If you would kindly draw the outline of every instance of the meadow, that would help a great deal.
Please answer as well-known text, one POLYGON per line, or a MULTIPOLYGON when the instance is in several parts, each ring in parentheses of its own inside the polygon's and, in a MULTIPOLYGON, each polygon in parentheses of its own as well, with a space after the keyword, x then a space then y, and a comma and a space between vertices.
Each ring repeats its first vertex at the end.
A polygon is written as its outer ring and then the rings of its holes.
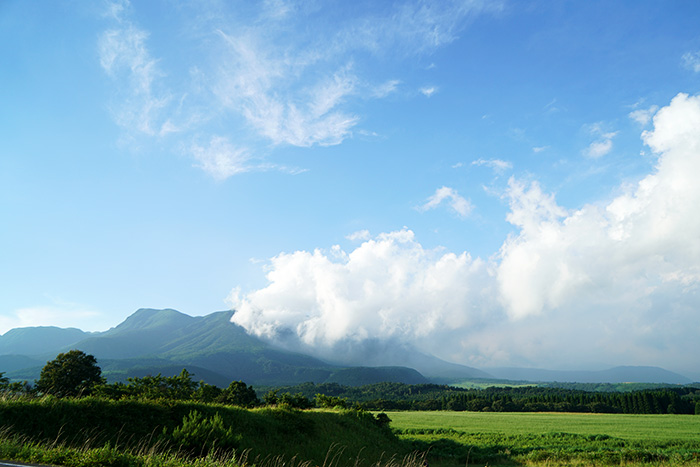
POLYGON ((297 409, 284 405, 249 408, 193 401, 132 399, 111 400, 92 396, 83 398, 25 397, 0 400, 0 458, 74 467, 224 467, 314 467, 370 467, 423 467, 425 461, 432 467, 463 466, 511 466, 553 467, 566 465, 589 466, 679 466, 700 465, 700 415, 662 415, 424 411, 373 413, 352 409, 297 409))
POLYGON ((691 415, 574 414, 570 413, 502 413, 454 412, 386 412, 392 420, 392 427, 402 440, 410 442, 414 449, 428 451, 434 462, 430 465, 463 465, 467 462, 479 465, 520 465, 525 464, 548 465, 634 465, 638 464, 669 465, 700 465, 700 417, 691 415))

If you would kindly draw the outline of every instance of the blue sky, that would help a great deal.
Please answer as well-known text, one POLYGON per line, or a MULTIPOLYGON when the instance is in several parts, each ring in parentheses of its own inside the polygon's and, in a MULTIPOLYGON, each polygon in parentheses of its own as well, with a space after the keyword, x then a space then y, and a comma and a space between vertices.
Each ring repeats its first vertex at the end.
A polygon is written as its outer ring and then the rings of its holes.
POLYGON ((285 346, 324 356, 347 340, 398 339, 449 360, 480 367, 499 365, 593 368, 622 364, 657 365, 697 375, 700 242, 695 181, 700 171, 700 6, 696 1, 290 2, 90 2, 78 1, 28 2, 11 0, 0 3, 0 163, 1 333, 13 327, 50 325, 105 331, 140 307, 173 308, 195 316, 235 306, 237 323, 272 342, 286 334, 285 346))

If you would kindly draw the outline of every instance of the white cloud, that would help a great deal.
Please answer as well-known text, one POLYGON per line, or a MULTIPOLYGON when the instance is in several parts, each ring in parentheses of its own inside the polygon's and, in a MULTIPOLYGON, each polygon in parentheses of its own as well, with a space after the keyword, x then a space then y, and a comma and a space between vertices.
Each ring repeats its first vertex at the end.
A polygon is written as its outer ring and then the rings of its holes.
MULTIPOLYGON (((154 89, 154 83, 165 75, 158 69, 158 63, 150 54, 146 45, 148 34, 144 31, 127 22, 122 21, 119 28, 107 30, 100 37, 98 45, 101 66, 106 73, 113 78, 125 82, 115 105, 115 119, 119 125, 129 130, 135 130, 141 133, 152 136, 162 132, 163 128, 157 128, 158 122, 164 120, 163 111, 172 99, 165 93, 157 93, 154 89)), ((172 130, 172 122, 166 121, 163 125, 169 125, 168 130, 172 130)), ((121 14, 124 9, 118 9, 111 14, 121 14)))
MULTIPOLYGON (((303 147, 337 145, 349 138, 362 118, 358 104, 366 100, 383 98, 397 91, 400 79, 368 78, 367 69, 375 68, 378 60, 390 67, 400 61, 431 53, 454 40, 472 17, 487 11, 498 11, 500 3, 476 1, 469 2, 455 1, 442 2, 406 1, 387 8, 368 8, 361 14, 328 20, 334 5, 311 5, 292 1, 268 0, 241 13, 239 9, 209 3, 193 4, 182 9, 185 23, 175 40, 203 51, 184 66, 191 70, 189 75, 167 68, 174 62, 159 58, 149 50, 150 33, 131 19, 139 12, 126 0, 107 3, 104 15, 114 24, 99 37, 99 54, 101 67, 113 80, 116 90, 113 106, 114 118, 132 140, 136 136, 175 140, 174 146, 190 146, 193 139, 216 138, 206 127, 211 122, 216 133, 245 144, 249 152, 233 151, 223 159, 205 156, 201 147, 194 152, 199 157, 197 165, 218 178, 241 172, 240 159, 269 150, 271 144, 303 147)), ((167 31, 154 29, 154 44, 168 42, 167 31)), ((428 97, 438 89, 433 87, 422 90, 428 97)))
POLYGON ((360 230, 346 236, 347 239, 353 241, 362 241, 369 240, 371 237, 370 232, 367 230, 360 230))
POLYGON ((619 132, 607 132, 602 129, 602 123, 597 123, 589 126, 589 132, 597 138, 597 139, 592 142, 584 152, 584 154, 588 157, 596 159, 606 155, 613 149, 613 139, 619 132))
POLYGON ((238 174, 253 171, 266 171, 273 170, 294 175, 306 172, 306 169, 262 162, 252 154, 248 148, 234 146, 227 137, 213 136, 205 147, 194 142, 189 149, 189 153, 197 162, 196 166, 203 170, 215 179, 221 181, 238 174))
POLYGON ((633 111, 629 113, 629 117, 634 120, 641 125, 644 126, 648 125, 654 115, 658 109, 658 106, 654 105, 646 109, 638 109, 633 111))
MULTIPOLYGON (((461 363, 479 365, 539 365, 551 368, 608 364, 673 365, 677 368, 694 368, 700 350, 698 308, 700 301, 700 216, 696 216, 700 193, 700 96, 679 95, 653 117, 653 130, 643 132, 642 139, 659 158, 654 170, 635 184, 622 186, 619 195, 610 201, 589 204, 575 210, 565 209, 537 183, 510 179, 505 196, 510 208, 506 220, 516 228, 489 261, 471 258, 468 254, 425 249, 409 230, 387 233, 367 240, 348 254, 336 248, 332 253, 298 251, 271 259, 267 286, 234 299, 234 320, 252 333, 329 358, 339 342, 389 338, 411 340, 421 349, 461 363)), ((425 205, 432 209, 455 192, 444 186, 425 205)))
POLYGON ((700 52, 688 52, 683 55, 682 58, 684 66, 691 70, 695 72, 700 72, 700 52))
POLYGON ((382 98, 387 96, 395 92, 401 82, 398 80, 390 80, 379 85, 374 87, 373 93, 373 97, 382 98))
POLYGON ((195 144, 190 149, 193 156, 198 163, 199 167, 217 180, 223 180, 233 175, 250 171, 254 168, 249 164, 251 156, 247 149, 234 147, 227 138, 219 136, 213 136, 206 147, 195 144))
POLYGON ((420 339, 442 330, 458 329, 469 325, 472 319, 465 311, 473 308, 484 292, 480 285, 486 272, 484 263, 464 253, 458 255, 425 249, 415 241, 413 231, 403 230, 380 235, 366 241, 349 253, 327 255, 319 250, 312 252, 299 251, 289 254, 282 254, 272 259, 270 271, 267 276, 270 285, 241 297, 235 290, 230 299, 236 311, 232 320, 256 335, 279 340, 289 346, 299 348, 332 349, 335 344, 345 340, 361 341, 367 339, 401 338, 420 339))
POLYGON ((424 87, 420 89, 420 91, 424 96, 429 98, 430 97, 435 93, 437 92, 437 88, 433 86, 429 87, 424 87))
POLYGON ((434 209, 441 205, 446 200, 451 209, 461 217, 466 217, 472 211, 472 205, 468 200, 459 195, 457 191, 452 188, 443 186, 443 187, 437 189, 435 193, 422 205, 417 209, 422 212, 434 209))
POLYGON ((498 173, 502 173, 508 170, 512 169, 512 163, 510 162, 497 159, 493 159, 487 160, 483 159, 479 159, 472 162, 472 165, 477 166, 485 166, 490 168, 498 173))
POLYGON ((548 147, 550 146, 540 146, 538 147, 533 147, 532 150, 535 153, 539 153, 544 151, 550 148, 548 147))

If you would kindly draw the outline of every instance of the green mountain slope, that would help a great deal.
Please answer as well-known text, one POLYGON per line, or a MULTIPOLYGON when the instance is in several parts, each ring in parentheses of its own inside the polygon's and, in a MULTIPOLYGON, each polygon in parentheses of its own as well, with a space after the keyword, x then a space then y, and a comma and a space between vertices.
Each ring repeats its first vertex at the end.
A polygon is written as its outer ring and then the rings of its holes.
POLYGON ((57 352, 64 347, 69 346, 89 336, 91 334, 75 328, 61 328, 49 326, 41 326, 37 327, 27 327, 11 329, 0 337, 0 355, 6 355, 13 354, 17 355, 34 356, 49 354, 57 352))

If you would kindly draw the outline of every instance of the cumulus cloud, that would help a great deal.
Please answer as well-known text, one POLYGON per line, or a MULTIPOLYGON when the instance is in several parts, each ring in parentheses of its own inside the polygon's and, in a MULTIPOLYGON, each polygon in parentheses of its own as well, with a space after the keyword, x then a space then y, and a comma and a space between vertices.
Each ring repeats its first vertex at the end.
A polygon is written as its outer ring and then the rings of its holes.
POLYGON ((417 208, 419 211, 423 212, 434 209, 441 205, 445 201, 452 210, 461 217, 466 217, 471 211, 473 207, 469 201, 458 194, 458 192, 452 188, 444 186, 437 189, 435 193, 422 205, 417 208))
MULTIPOLYGON (((700 276, 700 186, 695 179, 700 172, 700 96, 679 95, 653 116, 653 129, 642 133, 642 140, 658 157, 654 170, 638 182, 620 187, 616 197, 572 210, 564 208, 537 182, 511 178, 503 197, 510 207, 506 219, 514 228, 497 253, 485 261, 467 254, 424 248, 409 229, 388 233, 368 239, 349 253, 337 247, 326 253, 319 250, 281 254, 270 261, 267 286, 243 295, 233 295, 234 321, 256 335, 329 358, 342 342, 392 338, 413 342, 421 349, 460 363, 479 365, 521 365, 555 367, 626 364, 661 365, 692 369, 700 349, 698 315, 700 276)), ((435 200, 449 198, 449 187, 436 191, 435 200)))
POLYGON ((235 293, 230 299, 236 311, 232 320, 253 334, 278 341, 294 348, 331 349, 340 342, 395 338, 419 340, 439 332, 467 327, 474 319, 470 311, 481 298, 484 290, 481 286, 487 273, 485 262, 473 259, 466 253, 457 254, 425 249, 415 239, 412 231, 404 230, 386 233, 365 241, 348 254, 336 247, 329 253, 299 251, 289 254, 281 254, 271 260, 268 286, 241 297, 235 293))

